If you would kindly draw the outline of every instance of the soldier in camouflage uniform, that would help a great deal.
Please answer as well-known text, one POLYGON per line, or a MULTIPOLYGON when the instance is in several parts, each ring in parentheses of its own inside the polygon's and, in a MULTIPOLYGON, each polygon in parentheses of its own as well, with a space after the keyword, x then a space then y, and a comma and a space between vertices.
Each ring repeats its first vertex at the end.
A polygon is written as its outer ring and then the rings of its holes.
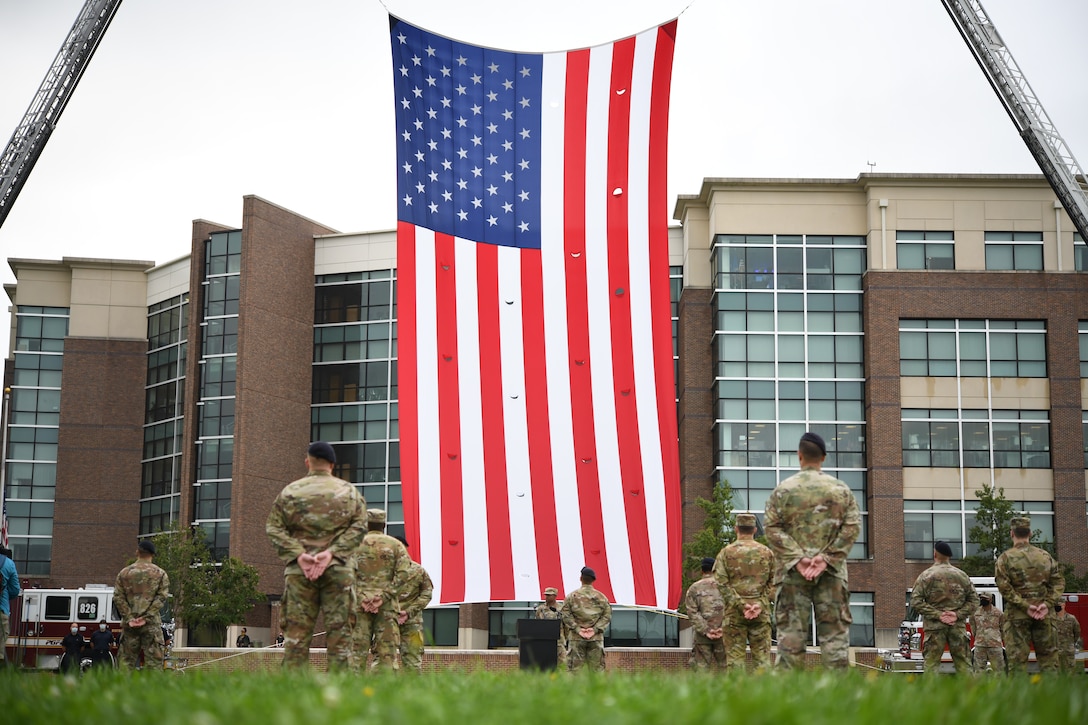
MULTIPOLYGON (((433 594, 433 583, 429 575, 421 565, 409 559, 409 569, 400 586, 399 599, 401 612, 399 618, 400 651, 401 666, 411 672, 421 674, 424 648, 423 611, 431 601, 433 594)), ((407 541, 402 537, 394 537, 407 549, 407 541)))
POLYGON ((822 437, 807 431, 801 438, 797 449, 802 471, 780 483, 772 493, 766 506, 764 524, 766 537, 777 559, 776 583, 779 587, 776 608, 778 643, 778 667, 785 669, 804 669, 810 607, 814 609, 823 665, 828 668, 848 667, 850 614, 846 558, 860 531, 860 514, 856 499, 845 483, 821 471, 827 452, 822 437))
POLYGON ((723 639, 723 621, 725 614, 725 602, 714 574, 715 560, 706 556, 701 562, 702 577, 689 586, 685 600, 685 608, 694 630, 694 641, 688 667, 701 670, 721 670, 727 665, 726 645, 723 639))
POLYGON ((769 548, 755 541, 756 518, 753 514, 743 513, 736 516, 737 540, 720 551, 714 564, 714 573, 726 604, 726 612, 724 637, 728 654, 728 666, 732 672, 744 672, 746 668, 746 647, 750 645, 757 672, 771 668, 771 602, 775 586, 775 555, 769 548))
POLYGON ((1030 647, 1034 645, 1037 660, 1042 672, 1056 672, 1059 667, 1053 629, 1053 609, 1060 602, 1064 587, 1064 578, 1058 566, 1047 552, 1031 545, 1030 517, 1018 516, 1011 520, 1013 547, 1000 555, 994 568, 997 586, 1006 604, 1005 621, 1003 631, 1009 673, 1022 673, 1026 671, 1030 647))
POLYGON ((534 609, 534 619, 560 620, 560 636, 557 642, 557 669, 562 671, 567 669, 568 651, 568 635, 565 625, 563 625, 556 599, 558 591, 556 587, 546 587, 544 591, 545 600, 534 609))
POLYGON ((384 533, 386 522, 386 512, 380 509, 368 509, 368 530, 356 553, 356 589, 357 605, 354 635, 354 650, 357 669, 366 670, 368 654, 374 655, 373 670, 398 671, 397 655, 400 649, 400 589, 409 572, 410 559, 406 549, 400 541, 384 533))
POLYGON ((1078 620, 1067 612, 1062 604, 1057 604, 1054 629, 1060 669, 1064 673, 1074 673, 1083 674, 1084 670, 1083 665, 1077 670, 1076 653, 1082 645, 1080 624, 1078 620))
POLYGON ((322 440, 309 445, 305 462, 310 474, 287 485, 274 500, 266 525, 266 532, 280 559, 286 563, 283 601, 284 667, 308 667, 310 646, 317 617, 321 614, 326 627, 329 669, 349 670, 352 666, 351 636, 355 599, 354 595, 355 569, 353 555, 365 533, 366 517, 365 499, 352 484, 331 475, 336 459, 332 446, 322 440))
POLYGON ((560 612, 562 620, 566 627, 570 638, 569 668, 571 672, 577 672, 587 665, 590 671, 599 672, 605 670, 604 632, 611 620, 612 613, 611 606, 606 597, 593 586, 596 576, 594 570, 588 567, 583 567, 580 574, 581 587, 568 595, 560 612))
POLYGON ((980 606, 969 619, 974 642, 974 669, 976 673, 983 673, 989 669, 994 672, 1005 672, 1005 662, 1001 630, 1004 622, 1004 614, 993 605, 992 594, 983 593, 979 595, 980 606))
POLYGON ((968 575, 950 564, 952 550, 949 544, 939 540, 934 546, 934 564, 919 575, 912 588, 910 606, 923 617, 924 631, 923 653, 925 673, 933 676, 939 672, 942 657, 946 644, 952 657, 956 674, 966 674, 970 672, 970 643, 966 628, 967 618, 974 613, 978 606, 978 595, 968 575))
POLYGON ((137 668, 142 652, 146 669, 163 669, 164 656, 164 642, 161 624, 161 610, 167 599, 170 584, 168 576, 164 570, 152 562, 156 551, 154 544, 146 539, 139 542, 136 562, 122 569, 116 577, 114 592, 114 604, 122 624, 122 634, 119 646, 119 659, 122 666, 129 669, 137 668))

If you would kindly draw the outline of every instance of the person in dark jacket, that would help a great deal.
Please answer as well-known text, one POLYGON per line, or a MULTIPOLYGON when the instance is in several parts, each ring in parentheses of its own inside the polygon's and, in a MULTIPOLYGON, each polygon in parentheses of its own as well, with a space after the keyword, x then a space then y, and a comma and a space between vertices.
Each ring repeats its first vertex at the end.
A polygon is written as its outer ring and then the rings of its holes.
POLYGON ((80 664, 84 648, 88 643, 79 631, 78 624, 71 625, 69 634, 62 639, 61 644, 65 651, 65 655, 62 659, 61 664, 61 672, 78 674, 80 671, 80 664))
POLYGON ((116 639, 113 633, 108 626, 106 620, 102 619, 99 624, 97 630, 91 634, 90 638, 91 648, 91 657, 93 665, 108 665, 112 664, 110 648, 116 644, 116 639))

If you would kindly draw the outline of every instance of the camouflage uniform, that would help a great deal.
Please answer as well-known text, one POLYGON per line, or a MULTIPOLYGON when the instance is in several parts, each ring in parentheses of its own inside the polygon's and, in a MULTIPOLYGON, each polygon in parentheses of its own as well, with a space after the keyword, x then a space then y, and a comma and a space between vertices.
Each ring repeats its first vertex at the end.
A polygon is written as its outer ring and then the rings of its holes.
POLYGON ((121 666, 131 669, 138 667, 141 651, 144 657, 144 666, 148 669, 162 669, 165 655, 163 635, 161 625, 161 610, 165 603, 169 592, 169 578, 165 571, 147 559, 140 559, 121 570, 116 579, 114 593, 114 603, 122 623, 122 633, 118 653, 121 666), (129 626, 129 620, 143 618, 146 624, 135 628, 129 626))
POLYGON ((966 620, 978 607, 979 599, 973 584, 967 574, 947 562, 938 562, 921 573, 913 585, 910 602, 911 607, 923 616, 924 632, 923 656, 926 674, 938 674, 943 654, 946 644, 952 657, 956 674, 966 674, 970 672, 970 643, 966 628, 966 620), (957 616, 956 622, 950 626, 939 619, 944 611, 954 611, 957 616))
POLYGON ((551 607, 545 602, 543 602, 534 609, 534 619, 556 620, 560 620, 560 636, 557 642, 557 668, 560 670, 566 670, 568 666, 569 652, 569 647, 568 643, 569 637, 566 626, 562 621, 560 609, 551 607))
POLYGON ((1054 607, 1060 602, 1064 587, 1064 578, 1057 565, 1047 552, 1028 543, 1019 543, 999 556, 995 566, 995 575, 997 586, 1004 599, 1006 606, 1003 634, 1009 673, 1021 673, 1026 671, 1030 647, 1033 643, 1041 671, 1056 672, 1059 666, 1054 640, 1054 607), (1028 605, 1044 602, 1050 611, 1042 621, 1031 618, 1027 611, 1028 605))
POLYGON ((413 561, 409 561, 409 569, 401 584, 399 594, 400 610, 407 613, 407 620, 399 627, 400 641, 401 666, 416 673, 422 673, 422 658, 424 650, 423 611, 431 601, 433 594, 433 584, 429 575, 421 565, 413 561))
POLYGON ((718 670, 724 668, 727 663, 727 654, 724 638, 712 639, 705 635, 708 630, 722 628, 725 611, 725 603, 717 582, 713 576, 705 576, 690 585, 685 598, 685 608, 694 629, 694 642, 689 663, 691 668, 718 670))
POLYGON ((561 618, 569 633, 570 643, 569 668, 571 672, 576 672, 588 664, 591 671, 601 671, 605 670, 604 633, 610 622, 612 614, 611 606, 606 597, 593 587, 593 583, 585 583, 578 589, 568 595, 560 612, 561 618), (591 639, 585 639, 579 634, 578 629, 592 627, 595 633, 591 639))
POLYGON ((305 667, 309 665, 309 649, 317 616, 321 612, 327 632, 329 669, 350 669, 352 665, 351 631, 355 600, 354 595, 355 568, 353 554, 364 534, 366 523, 365 500, 355 487, 325 471, 314 471, 305 477, 288 484, 275 499, 266 526, 266 532, 280 559, 286 563, 283 601, 284 667, 305 667), (333 559, 320 577, 314 581, 307 579, 296 560, 301 553, 317 554, 327 549, 333 553, 333 559))
POLYGON ((1002 637, 1001 632, 1004 621, 1004 614, 997 608, 992 606, 988 608, 980 607, 969 619, 974 639, 974 668, 977 673, 985 672, 988 664, 992 671, 1005 672, 1005 664, 1002 637))
POLYGON ((751 539, 741 539, 723 548, 717 556, 714 566, 714 574, 722 591, 727 609, 724 637, 728 651, 728 665, 731 671, 744 671, 746 667, 746 646, 750 645, 756 670, 770 669, 771 663, 771 602, 775 585, 775 557, 771 549, 751 539), (745 604, 760 604, 761 612, 755 619, 746 619, 743 614, 745 604))
POLYGON ((356 554, 356 571, 355 588, 357 603, 353 639, 357 669, 366 669, 368 653, 374 655, 373 669, 398 670, 396 656, 400 649, 400 628, 397 621, 400 610, 399 588, 409 573, 410 557, 400 541, 380 531, 371 530, 367 532, 356 554), (379 598, 380 602, 377 613, 364 610, 364 604, 379 598))
POLYGON ((823 665, 830 668, 848 667, 850 614, 846 558, 860 531, 860 514, 854 495, 844 483, 814 467, 804 467, 799 473, 781 482, 771 494, 765 509, 764 527, 767 540, 777 558, 776 582, 779 588, 775 610, 778 636, 778 666, 787 669, 804 669, 810 607, 814 607, 823 665), (827 562, 827 569, 813 581, 806 580, 795 568, 800 559, 821 554, 827 562))
POLYGON ((1078 648, 1078 642, 1081 638, 1081 629, 1079 621, 1067 612, 1063 611, 1055 616, 1054 628, 1060 668, 1063 673, 1070 673, 1077 672, 1083 675, 1083 665, 1080 670, 1076 669, 1076 655, 1078 648))

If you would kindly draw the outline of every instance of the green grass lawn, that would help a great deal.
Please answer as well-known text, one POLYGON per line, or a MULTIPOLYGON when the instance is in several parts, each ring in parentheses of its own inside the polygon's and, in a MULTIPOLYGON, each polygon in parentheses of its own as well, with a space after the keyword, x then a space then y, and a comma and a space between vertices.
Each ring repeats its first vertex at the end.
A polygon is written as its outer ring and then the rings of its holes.
POLYGON ((95 724, 290 725, 297 723, 552 723, 605 725, 615 723, 727 723, 790 725, 885 723, 892 725, 997 725, 1002 723, 1063 725, 1088 722, 1088 678, 960 679, 945 676, 930 680, 903 675, 854 672, 841 675, 811 673, 737 678, 670 673, 582 677, 533 673, 439 673, 416 677, 190 672, 183 674, 164 672, 127 674, 107 672, 77 679, 49 674, 7 673, 0 677, 0 711, 3 723, 95 724))

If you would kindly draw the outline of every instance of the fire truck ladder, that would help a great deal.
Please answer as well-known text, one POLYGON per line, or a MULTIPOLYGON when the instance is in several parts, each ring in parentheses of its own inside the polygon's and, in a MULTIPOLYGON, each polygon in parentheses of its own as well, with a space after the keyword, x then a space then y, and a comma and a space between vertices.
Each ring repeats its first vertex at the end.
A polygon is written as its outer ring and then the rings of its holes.
POLYGON ((0 225, 2 225, 40 155, 118 8, 122 0, 87 0, 45 77, 26 113, 0 156, 0 225))
POLYGON ((1083 239, 1088 240, 1088 188, 1083 170, 1052 122, 980 2, 976 0, 942 0, 943 4, 1036 161, 1083 239))

